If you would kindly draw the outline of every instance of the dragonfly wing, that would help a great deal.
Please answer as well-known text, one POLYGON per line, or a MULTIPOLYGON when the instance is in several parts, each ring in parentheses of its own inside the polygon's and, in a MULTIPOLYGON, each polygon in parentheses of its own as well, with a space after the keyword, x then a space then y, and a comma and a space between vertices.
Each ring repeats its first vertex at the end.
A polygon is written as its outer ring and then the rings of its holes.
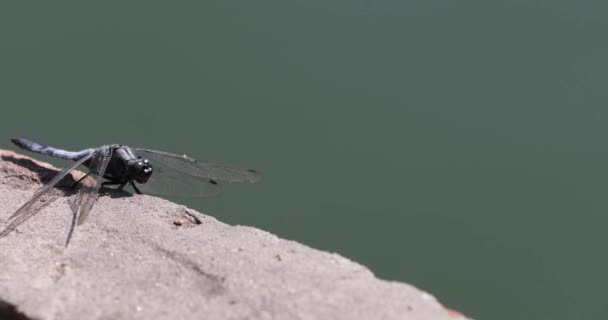
POLYGON ((219 195, 222 189, 218 181, 233 182, 256 182, 260 180, 261 176, 258 172, 250 169, 230 166, 206 161, 200 161, 187 157, 161 151, 157 151, 148 149, 132 148, 137 155, 150 161, 154 171, 150 180, 146 183, 138 187, 146 193, 154 195, 176 196, 181 197, 211 197, 219 195))
POLYGON ((144 184, 138 185, 139 189, 146 194, 161 196, 188 197, 198 198, 205 197, 213 197, 221 194, 222 189, 218 182, 211 179, 199 178, 168 170, 162 166, 154 165, 154 172, 149 180, 144 184))
POLYGON ((53 202, 58 198, 58 195, 52 195, 46 198, 42 199, 44 194, 37 198, 37 203, 29 206, 25 208, 23 207, 17 212, 18 214, 9 220, 7 225, 0 233, 0 238, 3 238, 23 223, 47 206, 53 202))
POLYGON ((168 170, 174 171, 182 174, 196 177, 223 181, 228 182, 258 182, 261 178, 261 174, 254 170, 246 168, 232 166, 206 161, 197 160, 184 155, 180 155, 154 150, 138 148, 132 148, 138 155, 151 161, 153 167, 159 165, 168 170))
POLYGON ((107 147, 97 150, 94 156, 99 158, 98 165, 96 169, 92 172, 95 182, 93 186, 82 186, 79 193, 80 200, 79 203, 78 226, 84 223, 86 219, 97 199, 104 175, 111 157, 112 155, 112 148, 107 147))
POLYGON ((98 193, 100 188, 102 179, 101 176, 92 175, 95 182, 93 186, 81 186, 78 197, 79 198, 77 210, 78 214, 78 226, 84 223, 90 212, 98 197, 98 193))
POLYGON ((82 158, 75 162, 70 166, 63 169, 50 181, 45 185, 35 192, 31 199, 29 200, 23 205, 9 218, 8 223, 4 230, 0 231, 0 238, 4 237, 21 224, 36 214, 42 209, 54 201, 58 196, 54 195, 46 199, 42 198, 63 178, 73 170, 91 158, 92 154, 90 154, 82 158), (46 200, 43 202, 39 200, 46 200))

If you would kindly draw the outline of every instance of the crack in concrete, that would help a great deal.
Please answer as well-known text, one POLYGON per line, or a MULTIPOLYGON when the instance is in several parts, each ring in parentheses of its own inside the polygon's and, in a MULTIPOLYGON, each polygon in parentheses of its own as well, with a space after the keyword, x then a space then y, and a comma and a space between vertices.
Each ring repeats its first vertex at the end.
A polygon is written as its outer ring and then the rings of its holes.
POLYGON ((149 243, 147 244, 168 258, 184 266, 200 276, 205 282, 211 284, 208 292, 212 295, 219 295, 225 292, 226 288, 222 285, 226 278, 212 274, 204 270, 193 261, 185 256, 175 252, 173 252, 158 245, 154 243, 149 243))

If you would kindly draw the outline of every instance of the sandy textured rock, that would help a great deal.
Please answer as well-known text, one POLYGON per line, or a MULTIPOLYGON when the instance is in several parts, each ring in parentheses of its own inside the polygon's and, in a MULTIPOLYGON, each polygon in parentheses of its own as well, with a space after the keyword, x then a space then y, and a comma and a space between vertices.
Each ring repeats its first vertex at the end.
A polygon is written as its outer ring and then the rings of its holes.
MULTIPOLYGON (((64 243, 71 217, 68 199, 75 196, 64 190, 55 189, 64 195, 0 241, 0 316, 18 319, 287 319, 465 319, 460 315, 446 310, 430 295, 404 283, 379 280, 366 268, 339 255, 320 251, 251 227, 231 226, 195 211, 159 198, 114 192, 100 197, 87 223, 77 228, 70 246, 66 249, 64 243)), ((50 166, 8 151, 0 151, 0 226, 39 186, 56 172, 50 166)), ((69 179, 62 185, 69 185, 73 180, 69 179)))

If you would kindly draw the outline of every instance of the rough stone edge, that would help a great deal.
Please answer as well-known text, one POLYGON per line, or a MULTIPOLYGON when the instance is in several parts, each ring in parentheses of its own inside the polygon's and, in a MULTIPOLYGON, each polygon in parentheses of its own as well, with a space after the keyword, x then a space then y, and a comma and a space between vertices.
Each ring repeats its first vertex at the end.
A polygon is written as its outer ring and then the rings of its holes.
MULTIPOLYGON (((5 162, 10 169, 7 169, 14 172, 12 176, 21 179, 29 180, 35 183, 45 183, 61 170, 48 163, 40 161, 25 155, 10 150, 0 149, 0 161, 5 162), (11 157, 22 163, 18 164, 5 160, 4 157, 11 157), (32 166, 41 168, 46 172, 36 172, 32 170, 32 166), (28 164, 30 161, 33 165, 28 164)), ((37 320, 37 318, 28 317, 24 313, 20 311, 18 307, 7 301, 0 299, 0 319, 15 320, 37 320)), ((61 187, 67 187, 85 175, 82 171, 74 170, 58 184, 61 187)), ((443 305, 433 296, 429 294, 435 300, 443 307, 447 314, 455 319, 468 319, 473 320, 472 318, 468 318, 462 313, 456 310, 447 307, 443 305)), ((84 179, 84 183, 91 184, 95 181, 91 177, 84 179)), ((403 283, 398 281, 389 281, 378 278, 379 280, 388 282, 403 283)), ((197 218, 193 216, 194 219, 199 219, 197 218)))

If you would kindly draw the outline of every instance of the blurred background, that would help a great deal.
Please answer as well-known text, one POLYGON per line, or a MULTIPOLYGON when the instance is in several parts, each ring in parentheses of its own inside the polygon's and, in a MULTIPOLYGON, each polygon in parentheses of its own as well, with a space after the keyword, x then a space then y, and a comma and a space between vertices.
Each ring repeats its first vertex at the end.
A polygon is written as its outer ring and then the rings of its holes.
MULTIPOLYGON (((478 319, 608 319, 606 289, 608 201, 608 152, 606 148, 608 107, 608 1, 531 1, 367 0, 155 1, 0 1, 0 147, 14 149, 7 138, 18 136, 73 150, 111 143, 123 143, 187 154, 193 157, 256 168, 265 174, 259 185, 229 185, 220 199, 175 200, 231 224, 251 225, 316 248, 336 252, 365 265, 381 278, 409 282, 436 295, 441 302, 478 319)), ((66 163, 36 156, 61 166, 66 163)))

